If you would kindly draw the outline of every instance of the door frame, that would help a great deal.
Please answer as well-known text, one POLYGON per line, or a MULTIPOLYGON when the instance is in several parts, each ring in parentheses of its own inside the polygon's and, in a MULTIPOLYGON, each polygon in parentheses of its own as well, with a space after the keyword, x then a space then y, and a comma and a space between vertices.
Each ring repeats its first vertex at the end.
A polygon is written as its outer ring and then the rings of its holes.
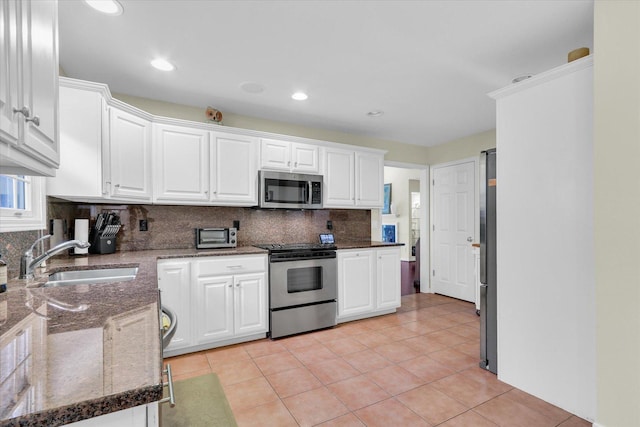
MULTIPOLYGON (((434 185, 434 170, 446 167, 459 165, 472 162, 474 166, 475 187, 474 196, 474 242, 479 242, 479 160, 479 156, 475 156, 451 161, 434 165, 431 165, 429 172, 429 224, 428 228, 429 236, 429 252, 430 256, 429 260, 428 281, 428 289, 422 292, 434 293, 434 289, 432 285, 433 271, 431 267, 434 261, 435 251, 432 233, 434 229, 435 225, 433 221, 434 216, 433 207, 434 209, 433 191, 430 191, 434 185)), ((422 280, 421 287, 422 289, 422 280)))
MULTIPOLYGON (((405 162, 389 161, 385 160, 384 166, 399 168, 420 170, 420 196, 421 200, 420 219, 420 238, 421 242, 429 242, 429 245, 424 245, 420 253, 420 293, 430 293, 431 261, 430 253, 431 251, 430 235, 428 226, 431 222, 430 216, 431 212, 430 205, 428 209, 424 201, 431 203, 430 197, 430 187, 428 184, 430 181, 430 166, 423 164, 417 164, 405 162)), ((381 210, 378 210, 379 214, 378 224, 382 224, 381 210)))

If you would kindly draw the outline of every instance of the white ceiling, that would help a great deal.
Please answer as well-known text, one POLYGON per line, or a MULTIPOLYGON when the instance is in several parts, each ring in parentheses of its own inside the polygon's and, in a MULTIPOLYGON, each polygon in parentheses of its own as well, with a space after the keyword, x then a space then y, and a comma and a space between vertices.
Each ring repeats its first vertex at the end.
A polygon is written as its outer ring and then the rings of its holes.
POLYGON ((60 64, 68 76, 108 84, 113 92, 199 107, 213 106, 221 111, 419 145, 431 146, 496 127, 494 102, 485 94, 509 84, 517 76, 539 73, 567 62, 567 52, 579 47, 593 47, 593 0, 403 1, 173 1, 120 0, 125 13, 114 17, 100 14, 78 0, 59 1, 60 64), (161 72, 150 67, 149 61, 157 56, 166 57, 178 67, 174 72, 161 72), (266 89, 260 94, 245 93, 239 86, 245 82, 260 82, 266 89), (294 101, 289 96, 298 89, 309 93, 308 101, 294 101), (386 114, 377 118, 367 117, 366 112, 382 109, 386 114))

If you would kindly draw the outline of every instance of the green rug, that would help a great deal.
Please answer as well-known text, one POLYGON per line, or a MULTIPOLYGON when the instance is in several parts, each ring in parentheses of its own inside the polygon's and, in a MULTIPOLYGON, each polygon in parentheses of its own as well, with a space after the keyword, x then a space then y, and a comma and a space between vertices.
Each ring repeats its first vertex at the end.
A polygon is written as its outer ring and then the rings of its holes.
MULTIPOLYGON (((196 377, 174 382, 174 391, 176 404, 173 408, 168 403, 160 404, 161 427, 203 427, 207 426, 224 427, 238 427, 217 375, 212 373, 207 375, 196 377)), ((165 386, 165 396, 169 395, 168 390, 165 386)))

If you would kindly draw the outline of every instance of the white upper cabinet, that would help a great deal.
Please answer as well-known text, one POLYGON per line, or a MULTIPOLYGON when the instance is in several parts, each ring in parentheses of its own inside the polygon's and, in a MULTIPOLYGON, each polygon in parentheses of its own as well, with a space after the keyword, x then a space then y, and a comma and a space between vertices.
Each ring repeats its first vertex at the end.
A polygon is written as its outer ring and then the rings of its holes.
POLYGON ((261 139, 260 168, 265 169, 278 170, 294 172, 315 173, 319 173, 319 147, 314 145, 269 139, 261 139))
POLYGON ((325 153, 324 194, 324 200, 323 202, 325 207, 355 207, 354 184, 355 175, 354 164, 354 152, 339 149, 327 148, 325 153))
POLYGON ((4 0, 0 5, 0 109, 0 173, 53 176, 59 163, 58 110, 58 54, 57 1, 13 0, 4 0))
POLYGON ((212 131, 211 158, 210 162, 211 170, 210 199, 213 204, 251 206, 257 205, 257 161, 258 139, 254 137, 212 131))
MULTIPOLYGON (((59 81, 60 101, 60 143, 63 148, 60 168, 56 176, 47 180, 47 195, 80 202, 111 202, 233 206, 256 206, 258 202, 258 168, 324 175, 324 206, 328 208, 382 208, 383 178, 383 151, 370 149, 349 149, 348 145, 319 141, 317 145, 300 142, 261 138, 262 133, 238 129, 218 131, 219 126, 155 116, 112 98, 107 85, 61 77, 59 81)), ((16 2, 2 3, 2 11, 9 10, 16 2)), ((5 90, 0 95, 10 99, 11 93, 5 90)), ((8 123, 7 118, 0 115, 0 121, 8 123)), ((5 81, 5 75, 0 75, 0 81, 5 81)), ((3 138, 11 134, 5 131, 3 138)))
POLYGON ((383 187, 384 159, 383 154, 327 148, 325 152, 324 195, 324 207, 331 207, 381 208, 383 203, 383 187))
POLYGON ((110 165, 111 175, 109 182, 113 198, 145 202, 150 202, 152 198, 151 175, 151 122, 137 116, 114 107, 110 107, 109 140, 110 165))
POLYGON ((60 166, 55 177, 47 179, 47 194, 53 196, 74 200, 83 198, 94 199, 109 198, 109 193, 103 181, 103 175, 108 175, 103 162, 109 154, 103 155, 103 122, 108 119, 107 113, 102 94, 98 91, 68 86, 66 79, 62 79, 59 90, 60 98, 60 143, 64 148, 60 154, 60 166))
POLYGON ((209 161, 210 131, 196 128, 159 124, 153 124, 153 131, 154 161, 153 165, 154 181, 154 202, 173 202, 202 204, 209 201, 209 161))
POLYGON ((381 208, 383 204, 384 180, 384 156, 377 154, 356 152, 355 159, 356 205, 360 207, 381 208))

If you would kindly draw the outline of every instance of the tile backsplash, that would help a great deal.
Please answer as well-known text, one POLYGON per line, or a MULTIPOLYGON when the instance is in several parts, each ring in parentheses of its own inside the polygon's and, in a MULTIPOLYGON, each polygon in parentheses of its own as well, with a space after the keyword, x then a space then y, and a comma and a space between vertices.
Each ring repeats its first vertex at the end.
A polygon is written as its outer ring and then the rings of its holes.
MULTIPOLYGON (((62 240, 73 239, 73 221, 78 218, 88 218, 91 225, 100 212, 115 212, 121 217, 122 228, 117 236, 116 251, 195 248, 195 229, 210 227, 232 227, 234 219, 240 221, 240 229, 238 233, 238 246, 248 246, 261 243, 284 243, 317 242, 319 233, 332 232, 338 241, 371 241, 371 216, 369 210, 324 209, 320 210, 274 210, 234 207, 173 206, 163 205, 121 205, 76 203, 53 198, 48 198, 48 219, 64 219, 68 225, 68 233, 62 240), (139 231, 140 220, 147 220, 148 231, 139 231), (327 230, 328 220, 332 221, 333 230, 327 230)), ((49 230, 0 233, 0 252, 7 263, 11 275, 18 274, 20 255, 40 236, 49 230)))
MULTIPOLYGON (((74 203, 50 198, 48 205, 49 218, 66 219, 68 224, 72 227, 75 218, 89 218, 91 223, 100 212, 114 212, 119 215, 123 226, 117 237, 116 250, 178 249, 195 247, 195 229, 210 227, 232 227, 234 219, 240 221, 240 229, 238 233, 238 246, 246 246, 261 243, 317 242, 319 233, 329 232, 326 226, 328 220, 332 221, 334 234, 337 241, 371 241, 370 210, 340 210, 336 209, 314 210, 274 210, 234 207, 175 206, 163 205, 106 205, 74 203), (140 220, 147 220, 148 231, 139 231, 140 220)), ((69 229, 71 239, 74 231, 69 229)))

